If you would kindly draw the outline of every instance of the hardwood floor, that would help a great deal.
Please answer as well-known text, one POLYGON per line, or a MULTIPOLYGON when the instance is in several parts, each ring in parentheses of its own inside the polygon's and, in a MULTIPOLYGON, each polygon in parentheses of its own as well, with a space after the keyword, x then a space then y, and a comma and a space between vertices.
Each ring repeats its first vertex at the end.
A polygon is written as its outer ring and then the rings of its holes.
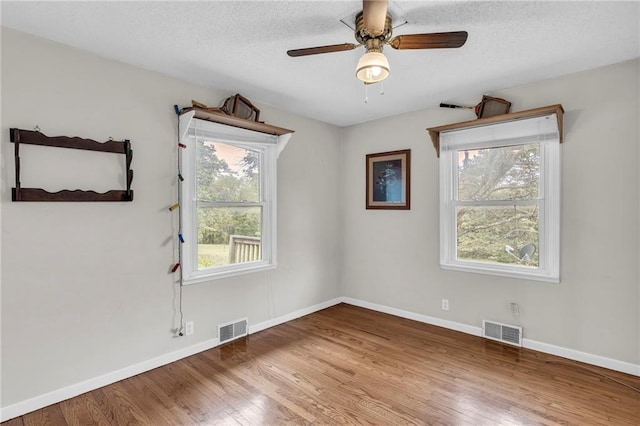
POLYGON ((190 357, 3 423, 7 425, 205 425, 356 424, 399 425, 404 424, 451 425, 640 425, 640 393, 632 388, 640 388, 640 378, 575 362, 525 349, 508 346, 476 337, 344 304, 340 304, 190 357))

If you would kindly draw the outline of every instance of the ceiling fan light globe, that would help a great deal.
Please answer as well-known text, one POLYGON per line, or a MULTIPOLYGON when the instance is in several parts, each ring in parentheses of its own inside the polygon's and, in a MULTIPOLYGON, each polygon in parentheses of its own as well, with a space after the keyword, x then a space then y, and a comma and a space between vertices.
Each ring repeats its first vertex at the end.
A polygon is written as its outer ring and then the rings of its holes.
POLYGON ((380 52, 367 52, 359 60, 356 70, 356 77, 366 84, 376 83, 385 80, 389 75, 389 63, 386 57, 380 52))

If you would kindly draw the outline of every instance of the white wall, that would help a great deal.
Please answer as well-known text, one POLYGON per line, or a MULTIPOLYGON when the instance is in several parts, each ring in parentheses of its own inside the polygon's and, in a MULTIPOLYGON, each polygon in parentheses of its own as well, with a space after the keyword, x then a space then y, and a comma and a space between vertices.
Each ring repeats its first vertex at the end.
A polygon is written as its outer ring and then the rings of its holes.
MULTIPOLYGON (((248 315, 251 326, 339 297, 341 205, 339 201, 341 158, 340 130, 332 126, 260 105, 263 121, 296 131, 278 162, 278 260, 277 270, 184 287, 184 319, 195 321, 195 335, 174 339, 172 329, 178 325, 176 276, 167 272, 175 261, 176 214, 166 209, 176 201, 177 118, 172 105, 189 106, 192 98, 213 105, 243 89, 232 87, 225 92, 207 89, 3 28, 2 33, 2 301, 2 403, 4 407, 217 337, 217 325, 248 315), (14 185, 13 145, 9 140, 9 127, 33 129, 36 124, 46 135, 82 136, 100 141, 128 139, 132 140, 135 200, 130 203, 11 203, 11 189, 14 185)), ((122 189, 117 176, 91 175, 92 167, 110 168, 108 154, 22 145, 23 186, 49 186, 54 189, 122 189)))
POLYGON ((344 244, 343 295, 381 305, 477 327, 486 319, 522 325, 524 338, 633 364, 640 365, 639 245, 638 171, 639 61, 635 60, 607 67, 490 94, 511 100, 513 112, 560 103, 564 106, 565 141, 563 145, 562 183, 561 284, 553 284, 441 270, 439 266, 438 191, 438 161, 425 128, 476 118, 471 112, 463 110, 429 109, 351 127, 344 131, 344 244), (407 148, 412 149, 412 207, 410 211, 364 210, 365 154, 407 148), (515 319, 508 310, 511 300, 520 304, 520 316, 515 319), (451 310, 442 312, 440 305, 442 298, 449 298, 451 310))

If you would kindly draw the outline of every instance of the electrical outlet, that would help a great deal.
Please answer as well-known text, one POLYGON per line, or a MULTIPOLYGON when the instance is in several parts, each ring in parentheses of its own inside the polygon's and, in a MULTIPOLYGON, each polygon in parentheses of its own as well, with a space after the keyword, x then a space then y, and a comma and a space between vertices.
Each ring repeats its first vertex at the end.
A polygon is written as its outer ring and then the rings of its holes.
POLYGON ((188 321, 185 325, 185 335, 187 335, 188 336, 193 334, 194 332, 194 322, 192 321, 188 321))
POLYGON ((518 303, 514 302, 511 302, 510 305, 510 309, 511 313, 515 316, 519 316, 519 307, 518 303))
POLYGON ((448 299, 442 299, 442 310, 448 311, 449 309, 449 303, 448 299))

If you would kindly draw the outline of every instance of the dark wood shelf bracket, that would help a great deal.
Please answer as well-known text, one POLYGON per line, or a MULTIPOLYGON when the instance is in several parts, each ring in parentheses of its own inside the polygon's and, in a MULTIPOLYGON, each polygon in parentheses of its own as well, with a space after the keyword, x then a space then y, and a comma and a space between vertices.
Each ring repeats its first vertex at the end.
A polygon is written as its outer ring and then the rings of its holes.
POLYGON ((94 140, 75 137, 60 136, 56 137, 49 137, 38 131, 10 128, 10 141, 15 144, 15 186, 12 190, 12 201, 54 201, 71 202, 102 201, 133 201, 133 192, 131 185, 133 178, 131 167, 133 153, 130 140, 118 141, 98 142, 94 140), (49 192, 43 189, 35 188, 22 188, 20 180, 20 161, 19 150, 20 144, 26 144, 86 150, 121 154, 125 155, 126 167, 126 190, 111 190, 104 193, 99 193, 94 191, 76 190, 64 190, 56 192, 49 192))

